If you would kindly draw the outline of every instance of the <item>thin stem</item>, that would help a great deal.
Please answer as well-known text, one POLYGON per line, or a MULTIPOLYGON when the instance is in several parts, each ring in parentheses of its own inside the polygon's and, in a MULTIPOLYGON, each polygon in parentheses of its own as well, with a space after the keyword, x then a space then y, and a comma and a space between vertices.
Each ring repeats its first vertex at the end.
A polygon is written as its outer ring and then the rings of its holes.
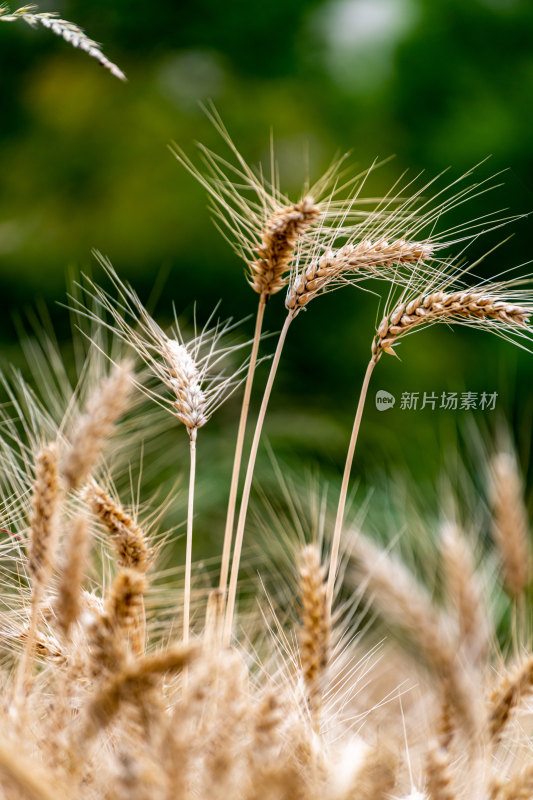
POLYGON ((330 615, 332 606, 335 581, 342 528, 352 464, 369 383, 376 361, 373 357, 367 367, 359 399, 347 454, 339 499, 332 543, 326 595, 327 608, 330 615))
POLYGON ((251 394, 266 303, 267 296, 261 293, 257 312, 254 336, 242 404, 236 444, 227 513, 222 556, 219 589, 225 594, 227 586, 233 529, 243 448, 251 394))
POLYGON ((186 547, 185 576, 184 599, 183 638, 184 643, 187 644, 189 640, 190 610, 191 584, 192 558, 192 546, 193 524, 196 457, 196 429, 189 430, 190 440, 190 471, 188 503, 186 547))
POLYGON ((231 638, 238 577, 243 538, 254 470, 263 425, 270 396, 280 359, 287 333, 291 322, 295 316, 293 312, 289 312, 280 334, 263 397, 257 421, 248 462, 240 509, 235 540, 224 629, 224 644, 228 645, 231 638))

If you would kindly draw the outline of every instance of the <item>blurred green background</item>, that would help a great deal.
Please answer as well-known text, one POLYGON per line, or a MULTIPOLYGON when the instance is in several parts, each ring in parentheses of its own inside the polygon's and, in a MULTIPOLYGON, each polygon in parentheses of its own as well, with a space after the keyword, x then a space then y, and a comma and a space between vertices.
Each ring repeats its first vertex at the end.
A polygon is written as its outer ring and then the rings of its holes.
MULTIPOLYGON (((158 309, 163 321, 171 315, 170 297, 190 317, 195 300, 200 321, 222 297, 221 315, 239 318, 255 311, 256 298, 244 282, 242 265, 211 224, 204 192, 170 155, 167 145, 173 139, 192 155, 196 139, 223 153, 224 147, 199 107, 199 101, 213 100, 239 149, 252 164, 268 160, 269 138, 273 130, 283 189, 297 200, 306 171, 316 178, 335 154, 351 150, 353 162, 365 168, 377 157, 397 156, 372 177, 371 193, 385 192, 403 170, 433 176, 450 166, 450 180, 490 155, 477 172, 480 180, 505 169, 505 185, 449 215, 446 226, 502 208, 521 215, 533 209, 533 3, 528 0, 276 0, 263 3, 247 0, 143 3, 121 0, 56 2, 38 6, 78 23, 129 76, 125 85, 44 29, 33 30, 22 22, 0 25, 0 289, 5 307, 0 319, 1 348, 6 358, 19 359, 13 315, 43 299, 49 306, 60 339, 68 337, 68 318, 58 301, 64 301, 67 268, 89 270, 100 277, 90 249, 99 248, 146 299, 157 279, 166 278, 158 309)), ((533 403, 533 357, 493 337, 441 326, 408 340, 401 348, 403 361, 384 357, 375 375, 362 430, 355 472, 367 481, 391 464, 408 467, 422 484, 433 483, 468 418, 490 429, 498 416, 506 416, 515 428, 522 464, 528 467, 533 403), (401 392, 499 392, 496 412, 399 409, 401 392), (382 388, 399 398, 394 410, 377 412, 374 396, 382 388)), ((265 432, 279 461, 304 469, 316 463, 324 476, 337 483, 377 313, 377 298, 350 288, 317 300, 292 328, 265 432)), ((198 464, 212 475, 202 498, 208 521, 219 515, 227 487, 238 408, 236 399, 219 412, 198 464)), ((479 271, 489 275, 531 260, 531 222, 526 217, 510 225, 513 238, 487 258, 479 271)), ((266 327, 279 330, 283 317, 282 294, 269 303, 266 327)), ((499 230, 471 246, 471 257, 480 256, 508 234, 499 230)))

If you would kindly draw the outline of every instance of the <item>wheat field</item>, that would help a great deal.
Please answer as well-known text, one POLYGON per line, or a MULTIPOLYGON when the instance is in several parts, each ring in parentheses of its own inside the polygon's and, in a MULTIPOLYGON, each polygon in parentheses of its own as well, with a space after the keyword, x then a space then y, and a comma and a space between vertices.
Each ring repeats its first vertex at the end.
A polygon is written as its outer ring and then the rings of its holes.
POLYGON ((337 162, 295 202, 282 195, 275 172, 269 179, 246 164, 213 109, 209 112, 228 152, 226 157, 201 146, 198 164, 175 145, 175 157, 203 184, 211 200, 213 214, 242 261, 257 304, 254 338, 244 343, 237 324, 212 316, 192 331, 177 318, 171 331, 161 327, 105 257, 97 253, 102 281, 84 276, 70 291, 69 302, 79 330, 74 380, 51 338, 25 345, 35 384, 13 371, 2 376, 4 401, 0 409, 3 538, 0 547, 2 594, 2 734, 0 738, 0 793, 4 798, 140 800, 238 799, 249 800, 523 799, 533 797, 532 717, 533 659, 528 603, 531 565, 529 527, 517 461, 508 441, 485 452, 483 518, 443 498, 440 520, 419 520, 426 543, 386 530, 381 546, 365 530, 365 515, 346 510, 367 389, 381 358, 397 357, 403 338, 437 323, 469 325, 527 348, 531 338, 532 293, 525 278, 480 280, 464 259, 469 241, 505 222, 496 217, 445 231, 445 212, 481 191, 468 172, 451 187, 397 185, 382 199, 364 200, 366 172, 349 178, 337 162), (251 553, 249 507, 265 418, 289 327, 325 293, 371 281, 380 288, 385 310, 374 331, 361 330, 360 344, 370 354, 338 495, 325 501, 320 485, 306 494, 297 483, 286 482, 287 514, 263 510, 265 543, 255 557, 256 579, 243 574, 241 559, 251 553), (196 453, 209 433, 209 419, 232 392, 243 396, 229 484, 226 523, 208 571, 194 564, 194 522, 203 511, 196 499, 196 453), (156 452, 177 425, 189 447, 184 564, 168 565, 173 533, 164 529, 164 516, 176 492, 145 497, 143 480, 157 467, 156 452), (262 336, 264 316, 283 291, 287 315, 273 354, 253 433, 248 418, 256 365, 269 349, 262 336))

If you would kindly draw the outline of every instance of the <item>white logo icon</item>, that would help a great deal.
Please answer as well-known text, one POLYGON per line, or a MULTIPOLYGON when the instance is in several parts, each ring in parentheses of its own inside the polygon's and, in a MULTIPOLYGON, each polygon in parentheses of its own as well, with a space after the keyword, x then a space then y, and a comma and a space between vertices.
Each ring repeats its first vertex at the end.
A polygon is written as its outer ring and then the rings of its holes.
POLYGON ((381 390, 376 393, 376 408, 381 411, 390 409, 394 406, 395 402, 395 396, 386 391, 381 390))

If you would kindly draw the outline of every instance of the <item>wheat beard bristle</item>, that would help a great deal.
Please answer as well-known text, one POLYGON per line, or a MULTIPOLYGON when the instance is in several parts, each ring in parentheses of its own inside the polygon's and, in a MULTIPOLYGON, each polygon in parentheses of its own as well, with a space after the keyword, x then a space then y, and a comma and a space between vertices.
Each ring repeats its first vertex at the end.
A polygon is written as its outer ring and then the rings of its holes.
POLYGON ((286 308, 291 311, 305 306, 321 291, 342 274, 364 270, 378 274, 380 268, 390 268, 397 265, 422 262, 432 255, 434 245, 424 242, 411 242, 401 239, 390 242, 382 238, 375 241, 364 240, 356 244, 348 244, 335 251, 327 250, 319 259, 314 261, 301 273, 294 280, 289 290, 286 300, 286 308))
POLYGON ((301 668, 307 696, 307 702, 315 728, 319 728, 321 706, 329 659, 330 635, 330 622, 327 609, 326 596, 325 571, 320 562, 320 556, 315 546, 308 546, 303 550, 299 569, 302 625, 299 634, 301 668))
POLYGON ((286 285, 286 274, 298 239, 310 226, 317 218, 320 210, 311 197, 305 197, 302 201, 289 207, 283 208, 273 214, 267 222, 261 237, 262 243, 257 249, 258 258, 250 266, 250 276, 249 281, 254 290, 262 295, 269 296, 280 291, 286 285))
POLYGON ((496 298, 476 291, 463 291, 454 293, 436 292, 426 295, 421 295, 407 303, 401 303, 387 316, 382 320, 372 347, 373 358, 377 360, 383 351, 389 352, 399 337, 423 323, 439 321, 456 317, 466 319, 491 320, 519 326, 525 326, 533 312, 529 309, 496 298))

